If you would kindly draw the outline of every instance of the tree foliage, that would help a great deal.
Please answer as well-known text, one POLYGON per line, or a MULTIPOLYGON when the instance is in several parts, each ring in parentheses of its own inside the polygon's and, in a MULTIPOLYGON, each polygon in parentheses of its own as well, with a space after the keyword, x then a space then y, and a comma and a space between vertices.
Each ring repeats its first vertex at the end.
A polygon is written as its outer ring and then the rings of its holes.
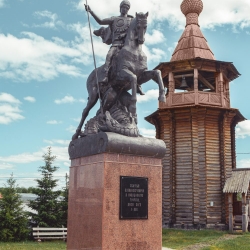
POLYGON ((61 204, 59 198, 61 191, 56 190, 58 180, 54 179, 53 174, 58 168, 52 165, 56 158, 57 157, 52 155, 51 149, 49 146, 47 153, 43 155, 44 162, 45 162, 44 166, 39 167, 38 171, 41 172, 41 179, 36 179, 37 185, 37 189, 33 190, 37 197, 35 200, 29 202, 29 207, 36 212, 30 213, 32 226, 49 227, 62 227, 61 220, 62 215, 61 204))
MULTIPOLYGON (((36 188, 34 187, 27 187, 29 188, 23 187, 19 187, 19 185, 16 189, 17 193, 34 193, 36 188)), ((3 191, 7 188, 5 187, 1 187, 0 189, 0 193, 5 192, 3 191)))
POLYGON ((69 190, 68 185, 68 176, 66 173, 66 185, 61 194, 62 198, 61 203, 61 224, 65 227, 67 227, 67 223, 68 209, 68 194, 69 190))
POLYGON ((19 241, 27 239, 29 231, 28 228, 28 219, 27 214, 23 211, 22 202, 20 197, 17 192, 17 187, 16 182, 11 174, 11 177, 7 180, 7 184, 2 191, 2 195, 3 197, 0 201, 0 241, 19 241))

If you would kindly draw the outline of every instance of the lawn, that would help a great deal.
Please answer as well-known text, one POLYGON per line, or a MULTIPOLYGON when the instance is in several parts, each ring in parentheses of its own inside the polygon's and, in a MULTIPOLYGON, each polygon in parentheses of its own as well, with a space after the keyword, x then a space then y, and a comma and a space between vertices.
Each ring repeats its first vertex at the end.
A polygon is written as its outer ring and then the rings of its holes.
MULTIPOLYGON (((227 234, 229 233, 224 231, 206 230, 183 230, 167 229, 163 229, 163 246, 174 249, 185 250, 185 249, 192 250, 250 250, 250 233, 246 233, 244 234, 240 233, 236 234, 227 234)), ((29 242, 13 243, 6 243, 0 242, 0 250, 66 250, 66 243, 62 241, 40 242, 33 242, 29 242)))
POLYGON ((228 232, 223 231, 207 230, 183 230, 167 229, 163 229, 162 239, 163 241, 163 246, 175 249, 184 249, 184 247, 198 243, 201 243, 210 242, 219 238, 226 234, 228 232))
POLYGON ((4 243, 0 242, 0 250, 66 250, 66 243, 62 241, 55 241, 51 242, 39 242, 41 243, 35 242, 30 242, 12 243, 4 243))
POLYGON ((224 231, 206 230, 195 231, 193 230, 185 230, 163 229, 163 246, 174 249, 185 250, 185 249, 192 250, 250 250, 250 233, 238 233, 230 234, 224 231))
POLYGON ((225 241, 223 241, 213 244, 212 245, 208 247, 202 248, 202 250, 225 250, 223 249, 230 250, 249 250, 250 248, 250 233, 245 234, 241 235, 240 236, 234 239, 229 240, 225 241))

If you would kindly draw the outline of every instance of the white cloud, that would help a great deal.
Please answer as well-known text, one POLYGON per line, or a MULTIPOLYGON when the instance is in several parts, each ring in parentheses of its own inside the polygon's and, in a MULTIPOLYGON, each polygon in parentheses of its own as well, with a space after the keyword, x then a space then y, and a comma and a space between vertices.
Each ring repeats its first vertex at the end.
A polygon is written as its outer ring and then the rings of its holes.
POLYGON ((139 130, 142 136, 146 137, 155 138, 156 134, 156 133, 155 129, 151 129, 141 128, 139 130))
POLYGON ((19 108, 18 106, 14 106, 9 104, 1 104, 0 102, 0 124, 8 124, 17 120, 25 119, 23 118, 25 117, 20 114, 22 112, 19 108))
POLYGON ((45 143, 52 145, 57 144, 61 145, 68 146, 70 142, 70 140, 62 140, 55 139, 51 140, 44 140, 45 143))
POLYGON ((4 0, 0 0, 0 8, 4 6, 4 0))
MULTIPOLYGON (((65 186, 65 174, 68 173, 68 166, 70 166, 70 162, 68 154, 68 150, 69 140, 52 140, 47 142, 45 142, 51 146, 52 154, 56 156, 55 161, 53 165, 60 167, 59 170, 54 173, 54 177, 59 180, 58 184, 59 188, 65 186), (54 142, 52 147, 50 142, 54 142)), ((47 147, 42 147, 39 151, 33 152, 28 152, 15 155, 5 156, 0 156, 0 170, 2 169, 6 170, 11 169, 15 167, 15 169, 19 168, 22 169, 23 165, 16 165, 19 164, 24 164, 37 162, 37 166, 41 166, 44 162, 42 157, 47 151, 47 147)), ((15 171, 14 177, 17 181, 17 185, 27 187, 36 185, 35 179, 39 179, 41 174, 37 172, 31 172, 27 175, 25 172, 16 174, 19 171, 15 171)), ((7 177, 5 179, 0 180, 0 185, 6 182, 10 175, 1 174, 1 177, 7 177)))
MULTIPOLYGON (((85 65, 93 65, 93 59, 91 42, 89 32, 89 27, 87 24, 83 25, 80 23, 76 23, 67 26, 67 29, 76 33, 77 33, 78 37, 72 42, 74 48, 81 52, 82 56, 74 59, 73 62, 79 63, 83 63, 85 65)), ((102 42, 102 41, 99 37, 93 36, 94 46, 95 51, 96 55, 98 61, 103 61, 109 49, 109 46, 108 46, 102 42)), ((99 28, 99 25, 94 27, 99 28)), ((95 29, 92 26, 92 30, 95 29)))
POLYGON ((55 13, 50 12, 50 11, 45 10, 43 11, 38 11, 34 13, 34 16, 39 19, 44 18, 46 18, 50 20, 46 22, 41 24, 35 24, 34 27, 41 27, 54 29, 58 26, 63 26, 63 22, 59 20, 57 14, 55 13))
POLYGON ((144 44, 143 49, 147 57, 148 62, 153 62, 158 63, 166 58, 167 54, 162 50, 158 48, 154 48, 150 49, 145 45, 144 44))
POLYGON ((18 120, 24 119, 24 116, 21 115, 22 112, 19 107, 21 104, 21 102, 13 96, 7 93, 0 93, 0 124, 4 124, 6 125, 18 120))
POLYGON ((152 34, 149 34, 149 32, 145 34, 145 44, 148 45, 152 45, 161 43, 165 41, 165 39, 164 35, 161 31, 157 30, 153 29, 155 30, 152 30, 152 34))
POLYGON ((174 43, 173 47, 171 46, 167 48, 167 49, 169 53, 169 57, 171 54, 171 57, 173 53, 175 48, 176 48, 177 44, 177 43, 178 42, 174 43))
POLYGON ((0 162, 17 163, 29 163, 31 162, 40 161, 42 158, 43 153, 41 152, 37 152, 33 153, 24 153, 16 155, 12 155, 3 157, 0 156, 0 162))
POLYGON ((74 118, 72 119, 76 122, 80 122, 81 118, 82 117, 77 117, 79 118, 74 118))
MULTIPOLYGON (((11 164, 15 163, 18 164, 22 164, 34 162, 43 161, 42 155, 43 156, 46 152, 47 154, 47 147, 44 147, 39 150, 39 151, 31 153, 29 152, 27 152, 15 155, 5 156, 0 156, 0 163, 11 164)), ((64 146, 53 146, 52 148, 51 146, 52 154, 53 155, 57 156, 56 157, 56 162, 68 162, 69 158, 68 153, 68 147, 64 146)))
POLYGON ((14 165, 7 163, 3 162, 1 163, 0 161, 0 169, 5 170, 9 169, 13 169, 14 167, 14 165))
POLYGON ((218 25, 219 26, 227 24, 233 25, 233 29, 236 25, 237 26, 242 29, 248 27, 250 27, 250 18, 249 14, 250 2, 246 0, 240 0, 236 1, 232 0, 223 0, 219 1, 213 0, 211 1, 207 0, 202 2, 204 2, 204 10, 202 14, 201 13, 200 23, 202 27, 207 28, 213 28, 218 25))
POLYGON ((6 103, 17 104, 17 105, 21 104, 21 102, 13 96, 11 94, 5 93, 0 93, 0 102, 6 102, 4 103, 8 102, 6 103))
POLYGON ((77 127, 75 127, 71 125, 72 126, 69 126, 66 130, 72 134, 74 134, 76 131, 77 127))
POLYGON ((23 98, 25 99, 23 100, 25 100, 32 103, 36 102, 36 99, 34 97, 28 96, 23 98))
POLYGON ((79 99, 79 102, 84 103, 86 103, 86 100, 84 99, 79 99))
MULTIPOLYGON (((250 5, 250 1, 246 0, 223 0, 219 1, 215 0, 203 0, 204 9, 200 16, 200 24, 202 28, 213 28, 218 25, 230 24, 234 26, 238 26, 242 28, 250 27, 250 17, 249 13, 250 5)), ((161 21, 168 20, 171 27, 175 29, 184 29, 185 23, 185 18, 180 9, 180 5, 182 1, 164 0, 166 1, 158 0, 139 0, 131 2, 131 8, 129 12, 131 15, 135 15, 135 12, 145 12, 149 11, 149 23, 156 21, 161 21)), ((105 1, 92 0, 90 5, 92 9, 96 14, 102 18, 105 18, 117 15, 119 15, 119 4, 121 3, 114 0, 110 0, 108 5, 105 1)), ((78 9, 85 11, 84 5, 86 0, 81 0, 78 5, 78 9)))
POLYGON ((240 122, 236 127, 236 138, 243 138, 243 139, 248 136, 250 136, 250 120, 245 120, 247 121, 240 122))
POLYGON ((47 124, 55 125, 63 123, 61 122, 63 121, 51 120, 46 122, 48 123, 47 124))
POLYGON ((66 59, 70 59, 81 58, 82 54, 79 50, 72 47, 61 45, 49 40, 47 40, 42 37, 30 32, 22 32, 22 38, 18 38, 10 34, 6 36, 4 34, 0 34, 0 77, 9 78, 18 81, 28 81, 32 80, 43 81, 50 80, 56 78, 59 74, 63 74, 74 77, 82 77, 81 70, 76 66, 65 62, 66 59))
POLYGON ((65 97, 61 99, 57 99, 54 101, 57 105, 58 104, 73 103, 77 101, 76 100, 74 97, 70 96, 65 96, 65 97))
POLYGON ((145 95, 137 95, 137 101, 138 103, 147 102, 153 100, 157 100, 159 96, 159 90, 157 89, 152 89, 147 91, 146 90, 145 95))
MULTIPOLYGON (((42 173, 34 172, 29 172, 27 176, 27 173, 17 173, 15 172, 13 176, 15 180, 16 180, 19 187, 33 187, 37 186, 37 184, 36 179, 40 179, 42 177, 41 174, 42 173)), ((64 187, 65 187, 65 178, 66 172, 69 177, 68 165, 69 167, 70 165, 70 161, 66 162, 62 162, 62 163, 57 171, 52 175, 55 177, 53 178, 58 180, 57 185, 58 185, 56 189, 59 190, 64 187)), ((6 180, 10 178, 10 174, 1 174, 0 185, 1 186, 3 186, 5 183, 6 185, 6 180)), ((55 162, 54 166, 58 166, 59 165, 55 162)))
POLYGON ((63 104, 72 103, 70 104, 77 102, 85 103, 87 101, 83 99, 80 99, 78 100, 73 97, 69 95, 66 96, 61 99, 56 99, 54 102, 57 104, 63 104))
POLYGON ((64 41, 63 39, 56 37, 52 37, 52 40, 57 44, 61 46, 68 47, 66 46, 70 46, 70 43, 68 41, 64 41))
POLYGON ((64 166, 69 167, 70 167, 70 162, 64 162, 64 166))
POLYGON ((237 168, 250 168, 250 159, 243 159, 238 161, 237 162, 237 168))

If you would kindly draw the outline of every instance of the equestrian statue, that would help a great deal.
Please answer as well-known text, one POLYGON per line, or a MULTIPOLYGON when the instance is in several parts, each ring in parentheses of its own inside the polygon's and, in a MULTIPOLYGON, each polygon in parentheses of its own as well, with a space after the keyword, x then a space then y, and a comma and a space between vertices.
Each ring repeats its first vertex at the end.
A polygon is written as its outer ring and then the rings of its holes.
POLYGON ((148 13, 136 13, 135 17, 128 15, 131 3, 127 0, 123 0, 120 5, 120 16, 103 19, 100 19, 91 9, 89 5, 85 5, 86 11, 89 12, 100 25, 109 25, 106 28, 102 27, 98 30, 94 30, 94 34, 101 37, 103 42, 111 46, 106 58, 105 64, 98 68, 92 71, 87 80, 88 100, 87 105, 83 111, 80 123, 75 133, 72 138, 73 141, 79 137, 91 135, 100 132, 112 132, 132 137, 136 137, 141 136, 137 127, 137 115, 136 110, 137 94, 144 95, 141 85, 152 79, 159 85, 159 96, 158 100, 161 102, 166 102, 165 92, 160 70, 148 70, 147 65, 147 58, 145 54, 142 50, 142 46, 145 40, 145 35, 147 28, 147 23, 148 13), (87 117, 89 112, 97 102, 100 97, 101 107, 97 112, 96 116, 88 121, 85 125, 84 131, 82 131, 82 127, 87 117), (127 91, 131 90, 132 95, 127 91))

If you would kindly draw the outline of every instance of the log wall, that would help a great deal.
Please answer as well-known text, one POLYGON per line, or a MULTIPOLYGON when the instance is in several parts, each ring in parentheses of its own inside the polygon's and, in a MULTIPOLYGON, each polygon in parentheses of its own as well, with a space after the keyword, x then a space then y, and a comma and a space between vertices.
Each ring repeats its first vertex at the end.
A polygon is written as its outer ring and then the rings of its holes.
POLYGON ((207 110, 205 126, 205 134, 206 140, 205 138, 206 148, 206 168, 207 178, 206 183, 207 183, 206 187, 207 197, 207 224, 221 223, 222 211, 222 194, 221 171, 221 159, 220 150, 220 123, 219 119, 220 115, 220 111, 214 110, 207 110))
POLYGON ((193 220, 193 188, 192 177, 193 173, 192 164, 192 140, 191 136, 192 132, 190 112, 181 109, 175 111, 175 146, 176 156, 175 154, 176 162, 176 177, 175 175, 176 183, 175 187, 176 189, 176 211, 175 215, 177 224, 183 224, 181 223, 190 224, 193 220))
POLYGON ((228 216, 228 203, 226 198, 222 191, 225 181, 230 175, 232 170, 234 158, 232 156, 235 140, 232 136, 234 132, 233 120, 236 113, 231 111, 200 106, 194 107, 185 107, 176 109, 164 109, 158 111, 154 123, 157 124, 157 137, 165 141, 167 150, 163 162, 163 226, 179 226, 185 224, 193 227, 226 224, 228 216))

